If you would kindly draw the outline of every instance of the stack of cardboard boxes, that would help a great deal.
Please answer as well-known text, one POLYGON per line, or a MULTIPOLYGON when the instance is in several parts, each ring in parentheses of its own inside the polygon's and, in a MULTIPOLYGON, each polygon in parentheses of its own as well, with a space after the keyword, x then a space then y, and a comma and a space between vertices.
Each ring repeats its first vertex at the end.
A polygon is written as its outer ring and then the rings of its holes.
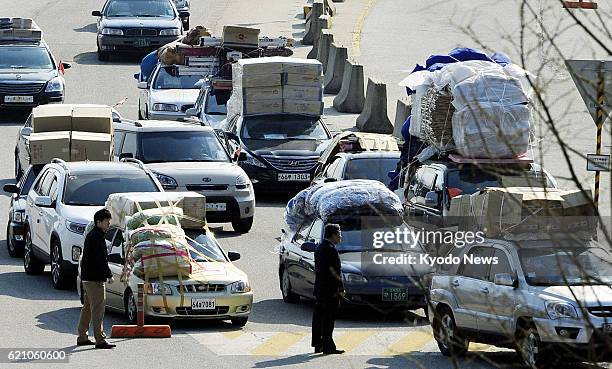
POLYGON ((0 39, 25 39, 42 40, 42 31, 34 21, 30 18, 0 18, 0 39))
POLYGON ((32 125, 33 131, 29 140, 31 164, 38 164, 49 163, 54 157, 68 161, 107 161, 111 160, 113 141, 112 118, 111 108, 107 106, 83 106, 64 104, 54 104, 34 108, 32 114, 32 125))

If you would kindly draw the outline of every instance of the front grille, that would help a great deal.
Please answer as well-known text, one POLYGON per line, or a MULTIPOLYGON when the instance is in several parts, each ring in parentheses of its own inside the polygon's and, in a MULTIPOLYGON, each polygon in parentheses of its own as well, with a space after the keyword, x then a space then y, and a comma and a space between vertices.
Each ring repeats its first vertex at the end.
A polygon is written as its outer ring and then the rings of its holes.
POLYGON ((185 112, 189 109, 194 107, 194 105, 192 104, 190 105, 183 105, 181 108, 181 112, 185 112))
POLYGON ((225 285, 223 284, 186 284, 182 286, 183 290, 183 292, 190 292, 194 293, 199 292, 220 292, 225 291, 225 285))
POLYGON ((229 185, 225 184, 208 184, 210 185, 204 184, 187 184, 186 187, 188 191, 224 191, 228 189, 229 185))
POLYGON ((612 306, 592 306, 594 307, 589 307, 587 308, 590 314, 591 314, 598 317, 612 317, 612 306))
POLYGON ((263 158, 271 164, 275 169, 285 171, 293 171, 300 172, 309 171, 315 167, 317 163, 317 158, 308 159, 290 158, 281 158, 273 156, 263 156, 263 158))
POLYGON ((28 95, 32 95, 41 92, 45 85, 45 83, 0 83, 0 93, 3 94, 28 95))
POLYGON ((157 36, 158 34, 158 30, 156 29, 137 28, 135 29, 126 29, 124 33, 127 36, 157 36))
POLYGON ((227 314, 229 310, 229 306, 218 306, 214 309, 204 310, 194 310, 190 307, 177 307, 176 310, 177 314, 182 315, 222 315, 227 314))

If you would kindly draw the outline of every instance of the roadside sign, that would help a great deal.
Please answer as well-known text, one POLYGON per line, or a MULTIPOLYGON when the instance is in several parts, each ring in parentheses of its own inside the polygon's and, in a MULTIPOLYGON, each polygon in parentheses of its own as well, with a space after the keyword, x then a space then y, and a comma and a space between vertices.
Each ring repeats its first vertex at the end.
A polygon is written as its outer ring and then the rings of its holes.
POLYGON ((595 122, 597 122, 597 108, 600 106, 604 113, 604 118, 610 115, 612 111, 612 60, 566 60, 566 65, 578 90, 595 122), (604 87, 603 85, 604 95, 603 104, 598 105, 598 84, 600 79, 603 79, 604 87))
POLYGON ((611 171, 611 155, 605 155, 587 154, 587 171, 611 171))

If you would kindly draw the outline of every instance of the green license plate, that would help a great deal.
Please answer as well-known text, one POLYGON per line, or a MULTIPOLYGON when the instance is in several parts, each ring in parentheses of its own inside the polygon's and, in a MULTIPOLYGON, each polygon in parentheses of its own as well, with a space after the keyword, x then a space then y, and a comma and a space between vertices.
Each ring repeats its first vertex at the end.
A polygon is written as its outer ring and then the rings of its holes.
POLYGON ((406 301, 408 300, 408 296, 407 291, 405 288, 383 288, 382 299, 384 301, 406 301))
POLYGON ((150 46, 150 41, 146 39, 136 39, 134 42, 134 46, 137 47, 146 47, 150 46))

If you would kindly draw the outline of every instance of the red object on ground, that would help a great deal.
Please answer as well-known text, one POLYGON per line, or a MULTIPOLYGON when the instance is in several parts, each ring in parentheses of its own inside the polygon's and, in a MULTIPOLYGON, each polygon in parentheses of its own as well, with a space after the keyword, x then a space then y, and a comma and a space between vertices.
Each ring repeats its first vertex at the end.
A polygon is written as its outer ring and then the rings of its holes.
POLYGON ((565 1, 563 2, 563 6, 564 8, 573 9, 598 9, 598 7, 597 3, 590 1, 584 1, 580 0, 578 1, 565 1))
POLYGON ((137 303, 137 325, 112 325, 111 338, 167 338, 171 337, 171 329, 169 325, 144 325, 144 284, 138 284, 137 303))

